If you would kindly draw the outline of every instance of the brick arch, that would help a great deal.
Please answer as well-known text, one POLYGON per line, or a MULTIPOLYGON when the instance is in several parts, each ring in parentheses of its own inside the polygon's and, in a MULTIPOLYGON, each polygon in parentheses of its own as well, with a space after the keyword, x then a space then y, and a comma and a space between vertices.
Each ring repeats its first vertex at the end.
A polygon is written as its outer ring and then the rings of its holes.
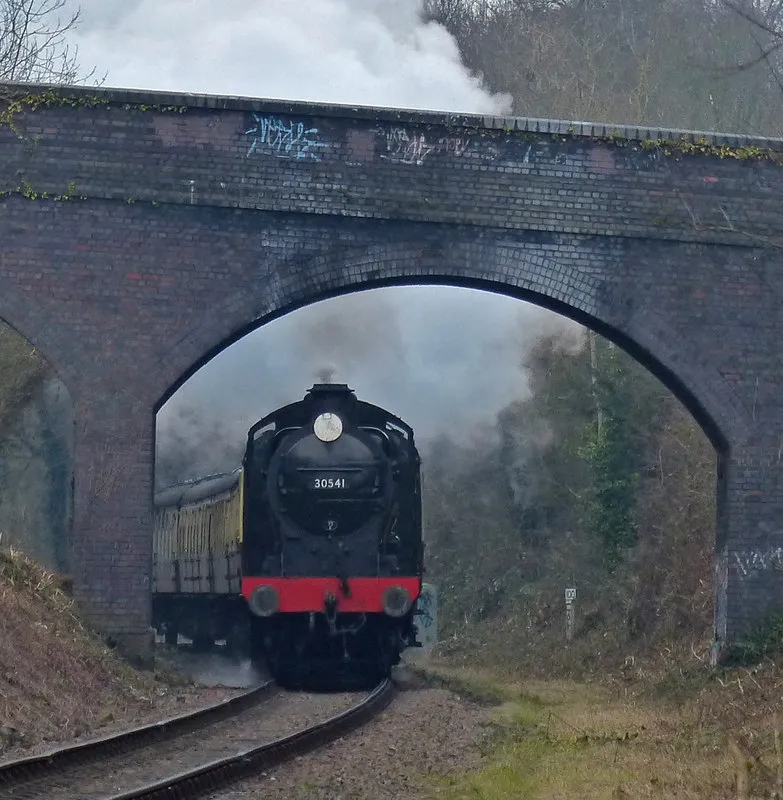
POLYGON ((35 347, 69 390, 79 370, 84 368, 70 343, 71 334, 63 329, 61 325, 36 303, 7 283, 0 281, 0 318, 35 347))
POLYGON ((717 369, 699 359, 699 353, 684 351, 681 339, 651 309, 639 308, 619 317, 607 304, 605 282, 562 263, 550 254, 524 246, 481 242, 474 242, 429 249, 385 244, 303 259, 295 271, 284 268, 268 276, 268 282, 258 284, 256 292, 239 291, 214 308, 161 359, 161 369, 155 377, 156 411, 198 370, 227 347, 264 324, 297 309, 342 294, 387 286, 416 285, 448 285, 499 293, 549 309, 588 327, 615 342, 661 380, 689 410, 720 453, 729 442, 744 442, 751 428, 748 411, 717 369))
POLYGON ((724 377, 696 346, 689 347, 655 307, 606 279, 605 273, 592 275, 571 264, 559 254, 579 248, 581 243, 556 241, 547 249, 539 241, 510 243, 481 236, 431 247, 384 243, 298 257, 295 270, 286 262, 268 271, 254 292, 234 292, 225 302, 218 304, 161 359, 162 366, 153 381, 159 394, 156 410, 197 370, 226 347, 272 319, 321 300, 351 292, 396 285, 451 285, 500 293, 551 309, 613 340, 662 381, 689 410, 710 439, 718 454, 716 541, 716 573, 715 658, 720 654, 721 643, 736 632, 729 627, 730 570, 727 546, 729 480, 725 469, 732 452, 739 452, 755 432, 751 412, 724 377))

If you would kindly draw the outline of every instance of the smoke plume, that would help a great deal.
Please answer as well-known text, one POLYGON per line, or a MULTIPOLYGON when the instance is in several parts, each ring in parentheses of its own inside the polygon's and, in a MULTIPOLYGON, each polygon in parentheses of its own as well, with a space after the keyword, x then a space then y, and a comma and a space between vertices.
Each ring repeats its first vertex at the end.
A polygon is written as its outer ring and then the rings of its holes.
POLYGON ((361 399, 381 405, 411 423, 420 443, 444 435, 464 444, 476 435, 486 436, 486 427, 508 403, 528 396, 527 376, 520 364, 531 343, 542 336, 563 330, 565 347, 580 347, 581 328, 557 315, 510 298, 472 290, 444 287, 395 287, 367 291, 330 299, 298 310, 269 323, 229 347, 197 373, 171 399, 158 414, 160 465, 169 477, 186 467, 190 478, 237 466, 248 427, 278 406, 300 399, 312 383, 326 379, 348 383, 361 399))

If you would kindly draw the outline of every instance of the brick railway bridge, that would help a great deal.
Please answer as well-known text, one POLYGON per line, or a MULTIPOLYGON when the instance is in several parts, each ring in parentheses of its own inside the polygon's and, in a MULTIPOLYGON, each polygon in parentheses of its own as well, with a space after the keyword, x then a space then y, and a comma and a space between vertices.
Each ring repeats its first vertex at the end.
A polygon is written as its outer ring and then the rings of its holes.
POLYGON ((611 338, 662 379, 693 412, 718 450, 715 637, 719 647, 742 636, 783 604, 783 141, 574 123, 120 90, 6 86, 0 93, 0 315, 46 356, 70 390, 75 413, 74 516, 70 558, 77 601, 92 624, 132 650, 149 644, 154 411, 206 360, 260 324, 297 307, 347 291, 392 284, 440 283, 489 289, 549 307, 611 338))

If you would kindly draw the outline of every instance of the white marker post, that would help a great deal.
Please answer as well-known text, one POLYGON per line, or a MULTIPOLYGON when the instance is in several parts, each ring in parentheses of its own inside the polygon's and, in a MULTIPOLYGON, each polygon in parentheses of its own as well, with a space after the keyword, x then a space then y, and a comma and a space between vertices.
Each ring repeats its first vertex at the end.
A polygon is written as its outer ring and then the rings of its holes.
POLYGON ((573 587, 565 588, 566 620, 566 641, 570 643, 573 637, 574 625, 574 604, 577 594, 577 590, 573 587))

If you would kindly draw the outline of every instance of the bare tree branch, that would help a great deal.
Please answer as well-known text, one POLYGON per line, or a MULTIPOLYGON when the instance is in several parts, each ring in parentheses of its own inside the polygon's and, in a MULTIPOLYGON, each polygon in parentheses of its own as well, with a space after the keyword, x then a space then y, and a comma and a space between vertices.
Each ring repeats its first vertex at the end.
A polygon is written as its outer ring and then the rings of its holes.
POLYGON ((740 17, 760 29, 770 34, 774 37, 780 39, 783 35, 775 26, 749 11, 744 3, 740 3, 735 0, 721 0, 722 3, 740 17))
POLYGON ((78 60, 78 48, 68 43, 68 36, 80 23, 80 9, 70 10, 70 0, 0 0, 0 82, 28 82, 72 84, 86 82, 94 78, 95 68, 82 75, 78 60))

